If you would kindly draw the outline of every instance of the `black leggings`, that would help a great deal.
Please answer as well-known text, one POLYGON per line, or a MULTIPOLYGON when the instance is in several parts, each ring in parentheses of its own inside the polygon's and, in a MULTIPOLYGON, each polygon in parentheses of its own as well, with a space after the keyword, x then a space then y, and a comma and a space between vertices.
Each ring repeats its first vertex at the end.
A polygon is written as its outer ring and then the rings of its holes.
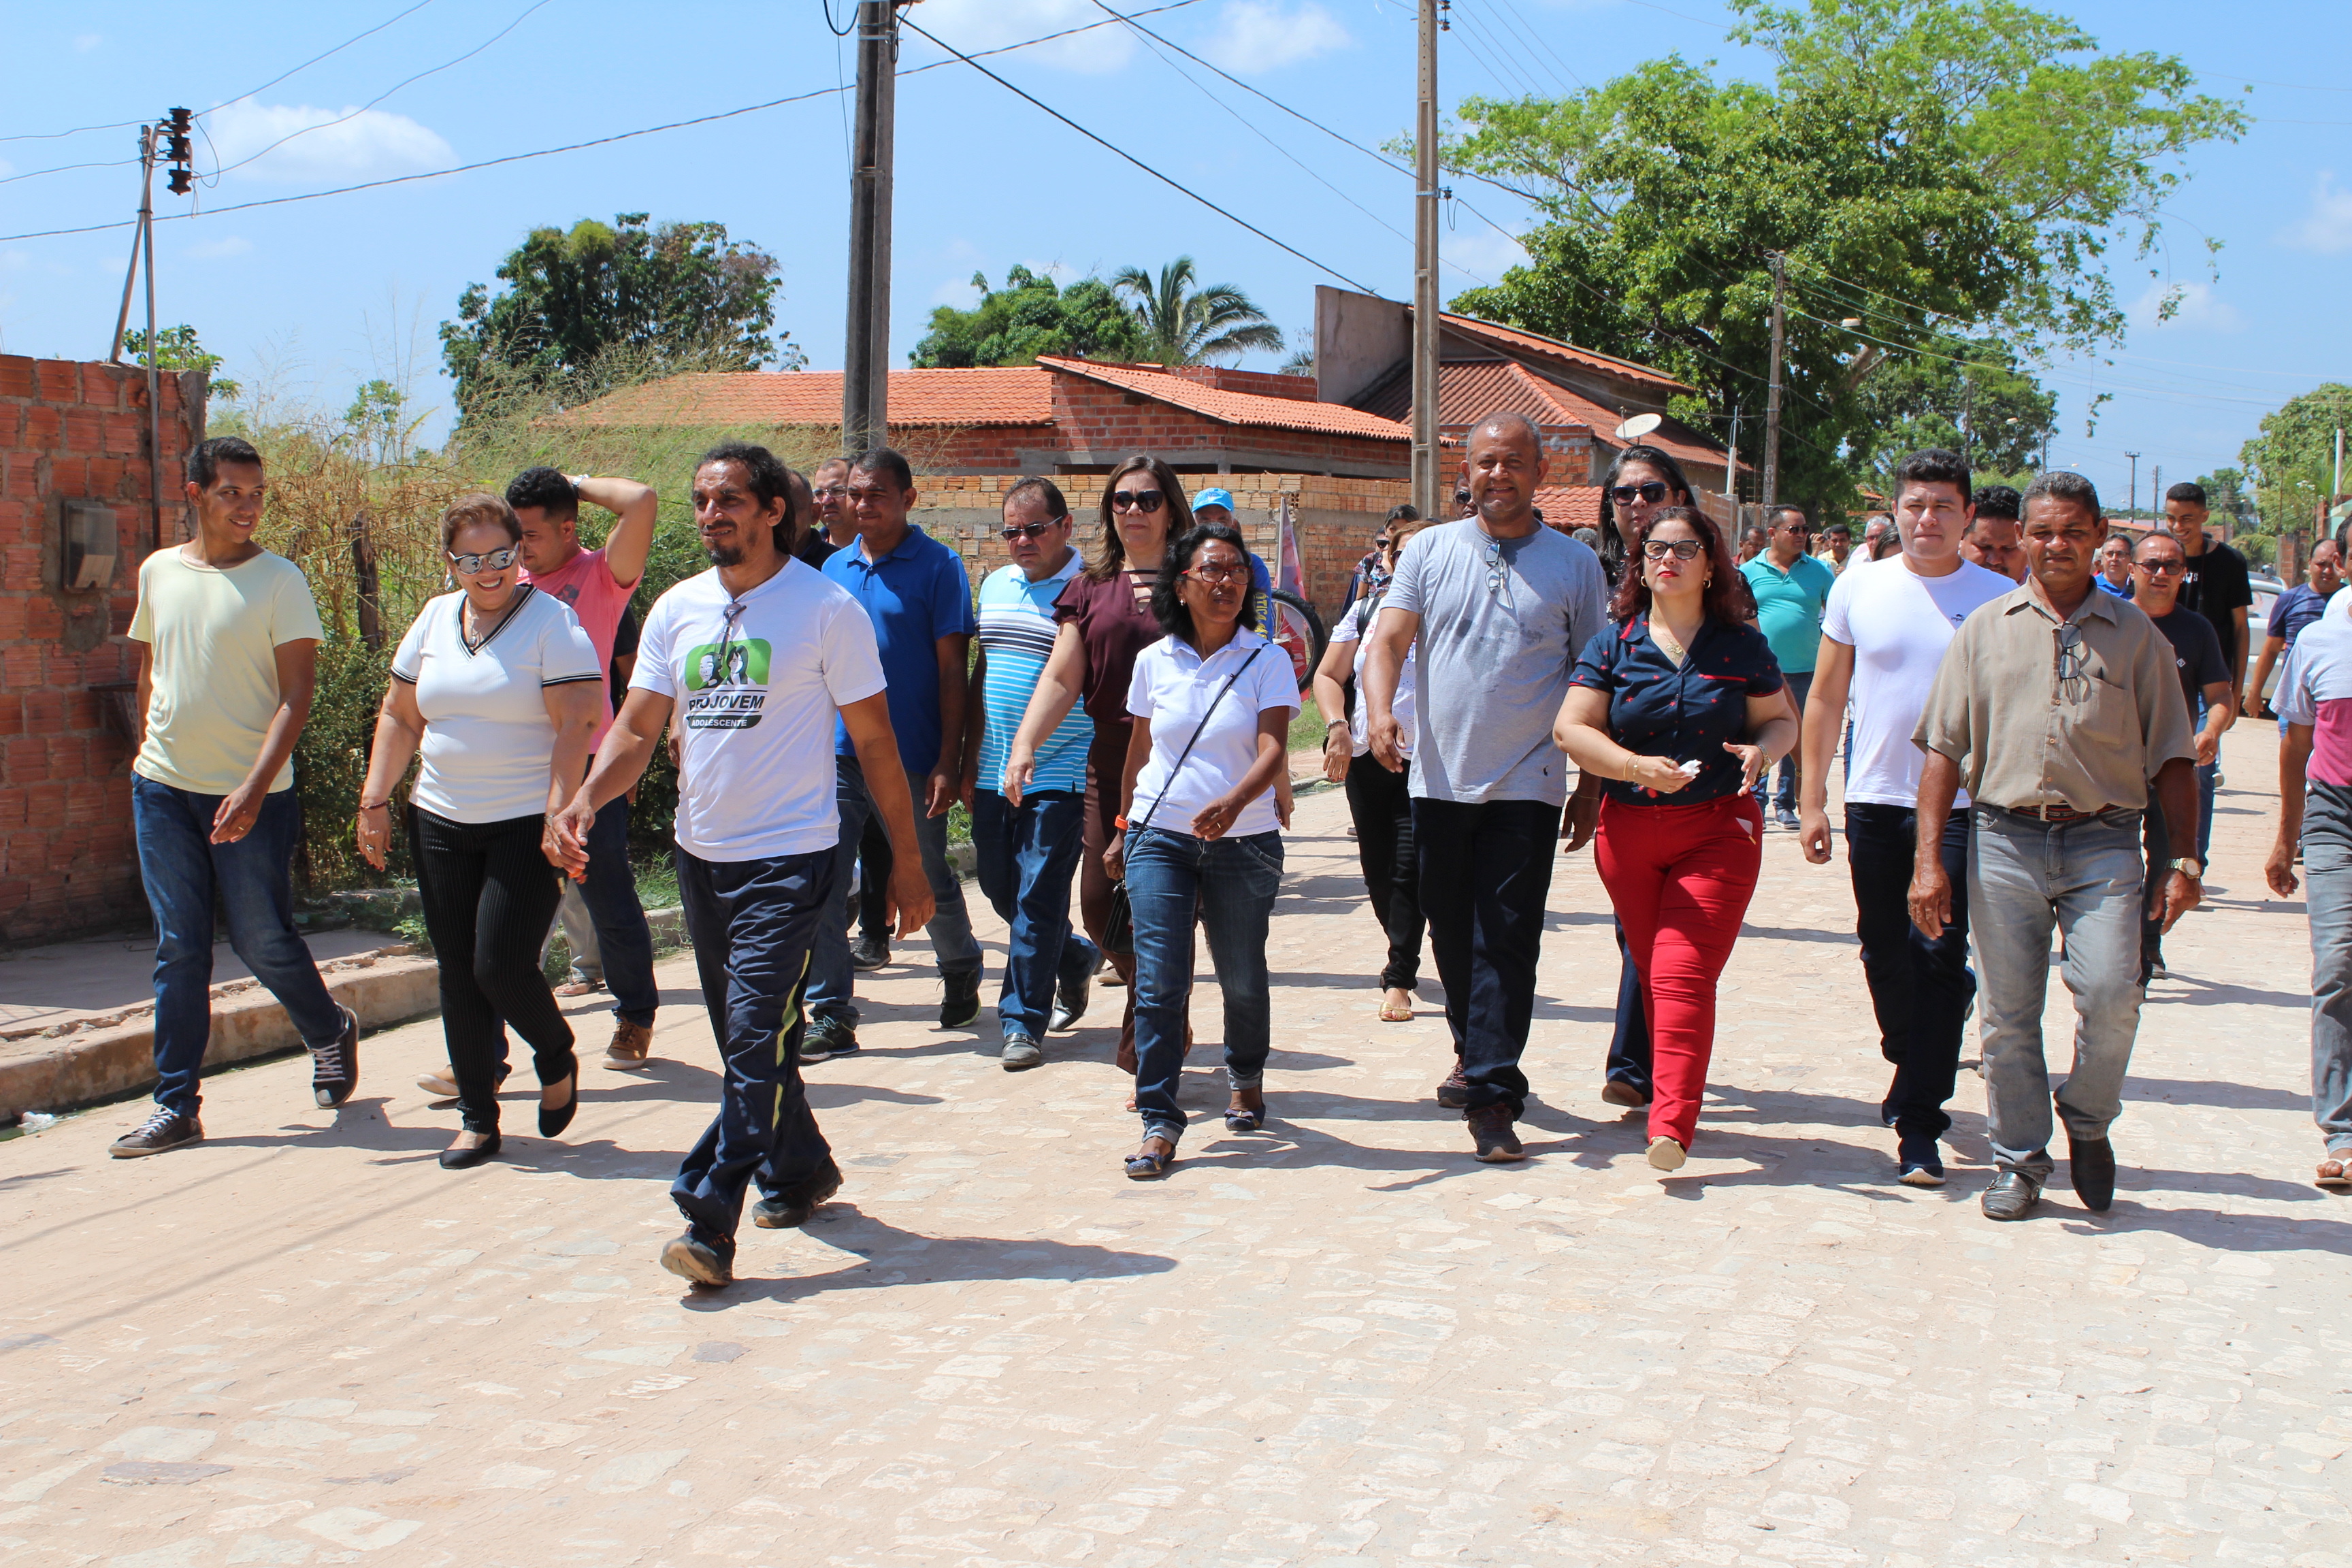
POLYGON ((1368 752, 1352 759, 1344 786, 1357 834, 1360 859, 1372 910, 1388 936, 1388 952, 1381 981, 1382 987, 1415 991, 1425 921, 1420 904, 1418 868, 1413 847, 1409 773, 1391 773, 1368 752))
POLYGON ((464 1125, 471 1131, 494 1132, 499 1127, 496 1073, 502 1055, 501 1017, 533 1048, 535 1072, 543 1085, 559 1082, 577 1070, 572 1035, 540 967, 539 946, 561 899, 558 875, 541 851, 543 819, 539 815, 485 824, 459 824, 412 806, 410 824, 423 916, 438 960, 442 1017, 464 1125))

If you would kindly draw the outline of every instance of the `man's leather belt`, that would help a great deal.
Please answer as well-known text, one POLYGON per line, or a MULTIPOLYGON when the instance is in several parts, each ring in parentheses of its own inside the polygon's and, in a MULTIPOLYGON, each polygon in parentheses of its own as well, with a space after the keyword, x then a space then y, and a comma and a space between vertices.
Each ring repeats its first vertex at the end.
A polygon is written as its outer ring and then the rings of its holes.
POLYGON ((2018 815, 2039 819, 2053 825, 2063 824, 2093 819, 2122 808, 2106 805, 2088 811, 2078 810, 2063 804, 2053 804, 2044 805, 2011 808, 2018 815))

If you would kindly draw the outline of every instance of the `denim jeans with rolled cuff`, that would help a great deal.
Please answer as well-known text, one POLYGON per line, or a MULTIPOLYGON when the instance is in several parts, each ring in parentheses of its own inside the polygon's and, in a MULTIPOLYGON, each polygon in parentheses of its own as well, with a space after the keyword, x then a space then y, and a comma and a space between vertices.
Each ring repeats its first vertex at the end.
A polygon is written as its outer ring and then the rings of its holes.
POLYGON ((1034 1040, 1044 1038, 1057 989, 1073 987, 1093 975, 1102 957, 1090 940, 1072 930, 1069 919, 1072 889, 1082 841, 1084 798, 1080 791, 1027 791, 1015 807, 998 791, 974 790, 971 813, 976 879, 992 906, 1008 923, 1007 957, 997 1011, 1005 1038, 1020 1033, 1034 1040))
POLYGON ((2118 1114, 2144 995, 2139 975, 2141 907, 2144 890, 2140 811, 2124 810, 2057 825, 1981 804, 1974 808, 1969 880, 1981 987, 1979 994, 1989 1137, 1999 1167, 2045 1183, 2055 1165, 2048 1148, 2053 1128, 2053 1103, 2072 1137, 2103 1140, 2118 1114), (2053 1089, 2042 1030, 2053 926, 2064 936, 2061 975, 2074 1000, 2076 1022, 2071 1069, 2053 1089))
POLYGON ((1208 840, 1156 827, 1129 829, 1124 850, 1124 874, 1133 921, 1135 953, 1136 1100, 1146 1135, 1179 1142, 1187 1121, 1178 1101, 1193 969, 1194 925, 1203 928, 1223 997, 1225 1063, 1233 1089, 1258 1088, 1270 1049, 1270 989, 1266 949, 1271 910, 1279 889, 1285 853, 1278 831, 1208 840))
POLYGON ((1522 1113, 1528 1087, 1520 1065, 1531 1024, 1546 900, 1558 853, 1561 806, 1540 801, 1509 799, 1471 804, 1414 798, 1413 823, 1423 905, 1446 1001, 1446 1018, 1468 1085, 1469 1109, 1504 1105, 1515 1119, 1522 1113))
POLYGON ((2312 1095, 2314 1118, 2331 1152, 2352 1152, 2352 839, 2333 832, 2312 832, 2307 819, 2303 843, 2307 921, 2313 960, 2312 999, 2312 1095))
POLYGON ((301 825, 293 790, 268 794, 250 831, 235 843, 211 843, 214 818, 226 796, 195 794, 133 774, 131 798, 139 870, 157 931, 153 1055, 159 1079, 153 1100, 165 1110, 194 1116, 202 1102, 197 1086, 208 1042, 216 895, 226 915, 231 949, 288 1012, 302 1040, 314 1048, 333 1044, 342 1034, 344 1021, 293 924, 289 866, 301 825))
MULTIPOLYGON (((836 801, 840 821, 830 907, 818 929, 806 1004, 813 1016, 835 1019, 854 1027, 859 1016, 854 1000, 855 973, 850 956, 848 899, 856 882, 860 846, 868 821, 877 815, 857 761, 836 755, 836 801)), ((983 966, 983 954, 971 931, 961 881, 947 857, 948 816, 929 817, 924 803, 927 774, 907 773, 922 864, 935 900, 934 914, 925 929, 931 941, 936 963, 941 973, 977 973, 983 966)))

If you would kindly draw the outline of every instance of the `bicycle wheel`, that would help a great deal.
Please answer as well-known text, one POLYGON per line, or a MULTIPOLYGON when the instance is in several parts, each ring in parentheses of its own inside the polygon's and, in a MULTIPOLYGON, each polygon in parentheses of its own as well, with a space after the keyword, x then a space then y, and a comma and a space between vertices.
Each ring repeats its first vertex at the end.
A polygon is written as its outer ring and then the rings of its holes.
POLYGON ((1322 658, 1328 644, 1328 629, 1315 608, 1299 595, 1276 589, 1272 595, 1274 616, 1277 624, 1269 634, 1292 658, 1299 688, 1304 690, 1322 658))

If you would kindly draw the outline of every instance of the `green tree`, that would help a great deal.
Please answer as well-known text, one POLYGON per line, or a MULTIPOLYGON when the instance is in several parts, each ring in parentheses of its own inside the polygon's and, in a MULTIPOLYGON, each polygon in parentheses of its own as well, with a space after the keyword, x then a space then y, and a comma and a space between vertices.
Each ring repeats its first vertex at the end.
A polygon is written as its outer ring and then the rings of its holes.
MULTIPOLYGON (((224 357, 203 350, 194 327, 183 323, 157 331, 156 367, 161 371, 202 371, 210 374, 210 395, 233 401, 243 390, 240 382, 215 374, 224 357)), ((123 350, 139 365, 149 363, 148 334, 142 327, 126 331, 123 350)))
POLYGON ((1919 353, 1894 356, 1872 371, 1862 383, 1855 400, 1861 421, 1847 436, 1848 468, 1856 479, 1891 496, 1893 469, 1905 455, 1929 447, 1944 447, 1965 453, 1978 472, 2009 478, 2038 468, 2043 442, 2055 433, 2057 400, 1997 341, 1936 336, 1922 345, 1919 353))
POLYGON ((922 369, 1033 364, 1042 353, 1109 360, 1138 358, 1139 335, 1133 318, 1108 285, 1094 277, 1081 279, 1064 290, 1053 279, 1017 264, 1008 273, 1003 289, 992 289, 983 273, 975 272, 971 283, 982 293, 979 303, 968 310, 942 305, 932 310, 929 331, 909 354, 909 363, 922 369))
POLYGON ((2184 153, 2201 142, 2240 135, 2247 119, 2234 105, 2193 91, 2193 72, 2178 58, 2144 52, 2103 55, 2072 22, 2003 0, 1815 0, 1794 7, 1736 0, 1734 40, 1768 49, 1780 62, 1771 84, 1723 81, 1675 55, 1563 100, 1468 100, 1459 111, 1469 131, 1448 144, 1449 163, 1520 192, 1540 209, 1528 264, 1456 299, 1456 308, 1657 365, 1701 390, 1673 412, 1719 435, 1734 405, 1745 407, 1741 447, 1753 462, 1760 446, 1771 295, 1770 253, 1787 256, 1789 313, 1781 458, 1784 493, 1831 500, 1851 497, 1850 442, 1867 444, 1864 385, 1882 364, 1950 335, 1992 336, 2033 351, 2117 342, 2126 326, 2106 265, 2119 234, 2148 252, 2184 153))
POLYGON ((2274 529, 2308 525, 2335 483, 2335 446, 2336 430, 2352 431, 2352 386, 2332 382, 2291 399, 2261 420, 2258 435, 2242 445, 2240 459, 2252 479, 2266 524, 2274 529))
POLYGON ((491 388, 518 385, 534 391, 566 378, 592 375, 600 360, 624 350, 635 369, 751 370, 775 359, 782 369, 798 369, 805 361, 785 332, 770 337, 779 281, 777 260, 753 246, 729 240, 725 226, 715 222, 649 223, 648 214, 618 214, 611 226, 583 219, 569 229, 536 228, 502 262, 495 275, 509 286, 494 296, 481 284, 469 285, 460 297, 457 320, 440 325, 445 366, 455 382, 460 416, 470 416, 491 388))
POLYGON ((1132 300, 1131 312, 1141 337, 1139 352, 1150 362, 1170 366, 1192 365, 1255 350, 1279 353, 1283 347, 1283 334, 1241 289, 1231 284, 1199 285, 1192 258, 1181 256, 1162 267, 1156 279, 1141 268, 1125 267, 1112 277, 1109 287, 1132 300))

